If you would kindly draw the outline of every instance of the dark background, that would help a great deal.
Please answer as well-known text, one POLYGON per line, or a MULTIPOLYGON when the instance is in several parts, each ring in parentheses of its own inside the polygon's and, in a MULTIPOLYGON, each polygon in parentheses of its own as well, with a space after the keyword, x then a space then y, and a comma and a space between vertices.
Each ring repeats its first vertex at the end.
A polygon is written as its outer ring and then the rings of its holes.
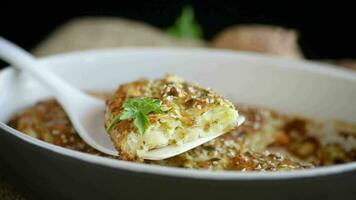
POLYGON ((96 1, 92 3, 88 1, 48 1, 39 3, 35 1, 25 2, 11 0, 13 1, 0 1, 0 35, 9 39, 30 50, 35 45, 56 27, 74 17, 81 16, 94 16, 99 15, 118 16, 140 20, 163 28, 171 25, 179 14, 183 5, 190 4, 194 7, 197 19, 204 29, 204 38, 209 39, 225 27, 235 24, 246 23, 260 23, 284 26, 298 30, 300 34, 300 43, 303 51, 307 58, 318 59, 356 58, 356 31, 355 26, 356 12, 352 3, 347 3, 340 1, 311 5, 310 1, 303 3, 302 1, 294 2, 274 3, 270 1, 263 3, 256 1, 213 1, 209 0, 201 1, 164 1, 160 0, 146 1, 116 1, 112 2, 96 1))

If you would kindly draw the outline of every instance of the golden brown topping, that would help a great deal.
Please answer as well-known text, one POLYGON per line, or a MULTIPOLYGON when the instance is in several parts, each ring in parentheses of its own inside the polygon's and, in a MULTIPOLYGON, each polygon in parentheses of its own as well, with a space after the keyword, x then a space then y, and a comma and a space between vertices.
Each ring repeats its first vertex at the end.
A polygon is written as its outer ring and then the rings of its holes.
POLYGON ((347 123, 340 121, 336 121, 335 124, 335 128, 336 130, 342 137, 347 138, 349 137, 356 138, 356 125, 354 124, 347 123))
POLYGON ((283 129, 284 129, 284 132, 288 134, 296 133, 301 135, 305 135, 307 131, 306 128, 306 122, 305 120, 297 119, 293 119, 293 120, 286 123, 283 129))
POLYGON ((286 158, 279 154, 274 154, 267 152, 262 153, 250 152, 244 152, 246 153, 241 153, 232 159, 230 169, 234 170, 249 171, 278 171, 289 170, 300 169, 311 168, 314 166, 306 163, 302 163, 286 158))
POLYGON ((53 100, 49 100, 38 103, 32 107, 24 111, 19 115, 12 119, 10 125, 15 128, 31 136, 59 146, 85 152, 97 154, 101 154, 92 148, 83 141, 76 132, 64 111, 57 101, 53 100))

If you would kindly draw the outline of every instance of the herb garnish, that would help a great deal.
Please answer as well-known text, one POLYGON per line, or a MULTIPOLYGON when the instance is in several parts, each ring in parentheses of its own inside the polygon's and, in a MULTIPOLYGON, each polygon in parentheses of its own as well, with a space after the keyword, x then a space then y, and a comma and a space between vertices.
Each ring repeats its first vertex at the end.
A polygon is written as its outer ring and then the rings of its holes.
POLYGON ((198 39, 202 37, 202 29, 194 17, 194 11, 192 7, 190 6, 185 6, 182 11, 181 15, 177 18, 174 25, 168 28, 168 33, 173 36, 180 38, 187 38, 198 39))
POLYGON ((145 132, 148 128, 150 124, 148 116, 148 114, 153 113, 162 113, 161 102, 160 100, 144 97, 142 98, 137 98, 129 99, 124 102, 123 107, 124 109, 122 113, 114 118, 111 122, 107 129, 107 132, 110 132, 115 125, 119 122, 123 120, 129 120, 133 119, 133 122, 135 126, 138 130, 140 134, 144 134, 145 132))

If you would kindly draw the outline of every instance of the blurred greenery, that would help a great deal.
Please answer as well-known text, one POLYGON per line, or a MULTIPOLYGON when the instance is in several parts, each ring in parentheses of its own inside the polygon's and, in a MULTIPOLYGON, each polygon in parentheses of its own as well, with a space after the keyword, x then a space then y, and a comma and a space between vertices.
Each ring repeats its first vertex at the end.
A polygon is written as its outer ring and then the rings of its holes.
POLYGON ((177 18, 173 26, 169 27, 167 31, 170 35, 180 38, 184 38, 197 39, 202 38, 203 34, 202 28, 201 27, 196 20, 194 16, 194 11, 192 6, 186 6, 184 7, 183 7, 181 15, 177 18))

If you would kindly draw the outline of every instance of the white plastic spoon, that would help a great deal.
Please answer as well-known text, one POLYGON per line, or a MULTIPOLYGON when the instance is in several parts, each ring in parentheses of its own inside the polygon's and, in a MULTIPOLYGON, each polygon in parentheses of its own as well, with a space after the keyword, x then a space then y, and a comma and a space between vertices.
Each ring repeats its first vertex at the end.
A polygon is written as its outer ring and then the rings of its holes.
MULTIPOLYGON (((16 67, 28 73, 34 77, 50 90, 53 95, 57 99, 64 109, 69 117, 74 127, 83 140, 92 147, 102 152, 110 155, 117 156, 118 154, 104 128, 104 112, 105 106, 103 101, 86 94, 76 89, 44 67, 29 53, 16 45, 0 37, 0 58, 6 61, 16 67)), ((218 133, 213 135, 201 138, 191 142, 180 145, 174 145, 148 151, 140 154, 139 156, 145 159, 158 160, 165 159, 174 156, 192 149, 217 137, 225 133, 218 133)), ((245 118, 241 115, 238 119, 238 125, 240 125, 244 122, 245 118)))
POLYGON ((106 154, 117 156, 118 153, 110 139, 104 128, 104 110, 105 106, 103 101, 86 94, 83 92, 76 89, 44 67, 29 53, 23 49, 5 39, 0 36, 0 58, 37 79, 42 85, 46 86, 51 93, 60 103, 68 115, 74 127, 82 139, 88 144, 94 148, 106 154))

